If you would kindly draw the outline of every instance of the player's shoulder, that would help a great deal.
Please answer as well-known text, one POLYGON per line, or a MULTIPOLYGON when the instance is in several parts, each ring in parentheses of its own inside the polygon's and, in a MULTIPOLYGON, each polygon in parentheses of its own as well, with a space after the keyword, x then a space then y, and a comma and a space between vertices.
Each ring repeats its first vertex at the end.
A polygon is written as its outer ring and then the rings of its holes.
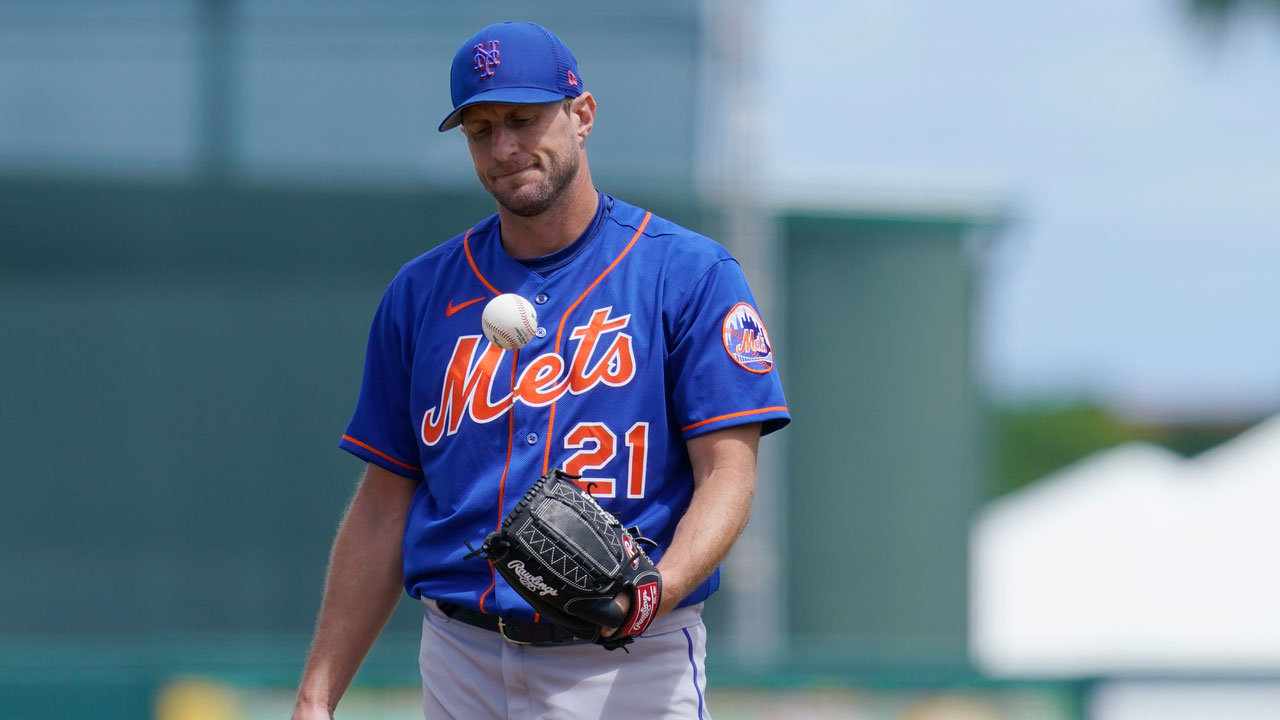
POLYGON ((648 261, 661 263, 666 269, 683 273, 700 272, 720 262, 734 260, 730 252, 720 243, 713 239, 645 209, 616 199, 609 220, 634 234, 638 233, 637 242, 633 250, 645 255, 648 261))

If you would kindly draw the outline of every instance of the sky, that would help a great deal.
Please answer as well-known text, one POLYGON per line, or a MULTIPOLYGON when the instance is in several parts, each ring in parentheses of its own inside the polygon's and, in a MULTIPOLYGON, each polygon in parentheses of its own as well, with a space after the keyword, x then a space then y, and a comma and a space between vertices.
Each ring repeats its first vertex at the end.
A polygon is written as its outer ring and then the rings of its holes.
POLYGON ((1093 398, 1137 414, 1202 416, 1270 413, 1280 408, 1280 21, 1245 17, 1217 40, 1191 23, 1180 0, 1086 1, 1051 5, 1004 0, 959 4, 906 0, 814 0, 799 14, 790 3, 765 2, 761 17, 764 51, 757 59, 762 89, 785 88, 786 103, 766 89, 763 160, 775 193, 784 196, 818 184, 847 188, 850 194, 927 206, 933 203, 1001 208, 1009 223, 981 262, 975 337, 983 384, 998 398, 1093 398))

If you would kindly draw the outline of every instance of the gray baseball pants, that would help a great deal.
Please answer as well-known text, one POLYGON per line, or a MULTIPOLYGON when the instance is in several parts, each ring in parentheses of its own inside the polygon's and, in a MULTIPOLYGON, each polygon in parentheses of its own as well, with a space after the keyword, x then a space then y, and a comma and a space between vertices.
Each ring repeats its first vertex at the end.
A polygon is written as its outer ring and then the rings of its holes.
POLYGON ((424 619, 419 661, 423 682, 425 719, 475 720, 505 718, 512 720, 577 720, 582 718, 711 720, 704 703, 705 681, 704 663, 706 632, 699 605, 678 609, 654 621, 648 631, 624 650, 609 651, 590 642, 547 646, 518 645, 506 641, 500 634, 445 617, 429 599, 424 619))

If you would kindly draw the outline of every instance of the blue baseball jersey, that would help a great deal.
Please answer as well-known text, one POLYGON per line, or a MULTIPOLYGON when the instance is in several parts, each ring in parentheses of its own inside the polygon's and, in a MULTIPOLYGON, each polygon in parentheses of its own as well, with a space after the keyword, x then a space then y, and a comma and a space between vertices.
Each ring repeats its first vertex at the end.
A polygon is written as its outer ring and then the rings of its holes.
MULTIPOLYGON (((388 286, 372 323, 360 397, 340 446, 366 461, 419 482, 411 503, 402 547, 407 592, 517 619, 533 620, 533 611, 481 558, 464 559, 466 540, 477 546, 539 477, 553 466, 584 477, 581 481, 624 526, 636 525, 659 545, 650 555, 658 562, 690 500, 694 482, 685 440, 739 424, 761 422, 766 434, 790 422, 767 333, 740 266, 720 244, 602 193, 596 217, 583 235, 565 250, 530 263, 513 259, 502 248, 497 214, 405 265, 388 286), (538 315, 538 334, 523 348, 509 352, 487 342, 481 331, 481 313, 488 299, 511 292, 532 301, 538 315)), ((680 604, 701 602, 719 586, 719 568, 680 604)))

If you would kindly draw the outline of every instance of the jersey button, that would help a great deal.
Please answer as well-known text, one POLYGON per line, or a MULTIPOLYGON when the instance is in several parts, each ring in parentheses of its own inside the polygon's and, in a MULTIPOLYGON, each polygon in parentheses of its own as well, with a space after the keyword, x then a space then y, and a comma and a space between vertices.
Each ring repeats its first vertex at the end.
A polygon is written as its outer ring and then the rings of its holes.
POLYGON ((530 445, 535 445, 538 441, 538 435, 535 433, 529 433, 526 437, 526 442, 530 445))
POLYGON ((541 338, 546 336, 547 332, 545 327, 538 327, 535 332, 536 337, 541 338))
POLYGON ((534 297, 535 303, 541 305, 546 303, 549 299, 548 295, 544 293, 540 293, 534 297))

